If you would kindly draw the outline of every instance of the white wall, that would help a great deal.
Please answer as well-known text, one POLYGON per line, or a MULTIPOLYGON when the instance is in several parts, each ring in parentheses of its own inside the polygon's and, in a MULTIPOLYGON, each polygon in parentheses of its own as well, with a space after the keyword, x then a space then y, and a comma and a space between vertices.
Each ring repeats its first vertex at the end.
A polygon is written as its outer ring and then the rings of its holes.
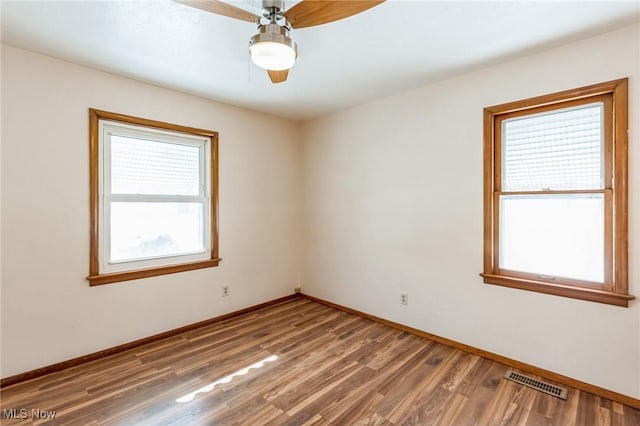
POLYGON ((300 282, 300 135, 297 123, 212 102, 2 45, 2 373, 4 377, 113 346, 290 294, 300 282), (220 253, 223 260, 219 267, 90 288, 87 280, 89 260, 88 111, 90 107, 173 123, 219 131, 220 168, 220 253), (219 288, 228 283, 232 295, 223 299, 219 288))
POLYGON ((640 134, 639 118, 640 37, 638 25, 495 66, 312 121, 303 125, 305 261, 303 292, 326 299, 640 399, 640 304, 636 299, 628 309, 484 284, 479 276, 483 266, 482 129, 483 107, 629 76, 630 80, 630 292, 640 298, 640 134), (409 293, 409 306, 399 305, 400 292, 409 293))

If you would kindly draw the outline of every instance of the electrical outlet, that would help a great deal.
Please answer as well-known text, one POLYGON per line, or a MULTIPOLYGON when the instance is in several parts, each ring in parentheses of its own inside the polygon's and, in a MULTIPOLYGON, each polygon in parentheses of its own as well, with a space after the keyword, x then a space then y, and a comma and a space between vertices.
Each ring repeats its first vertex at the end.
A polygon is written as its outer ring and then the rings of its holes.
POLYGON ((223 285, 221 289, 221 293, 222 297, 226 297, 230 295, 229 285, 223 285))
POLYGON ((404 305, 408 305, 408 294, 406 293, 401 293, 400 298, 400 303, 404 305))

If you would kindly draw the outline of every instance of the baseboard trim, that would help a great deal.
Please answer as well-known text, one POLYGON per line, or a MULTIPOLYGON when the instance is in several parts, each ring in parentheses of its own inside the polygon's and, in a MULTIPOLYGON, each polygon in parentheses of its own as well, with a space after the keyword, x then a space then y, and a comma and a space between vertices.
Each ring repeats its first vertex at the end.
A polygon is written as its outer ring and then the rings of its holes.
POLYGON ((222 321, 259 310, 271 306, 292 300, 298 299, 302 296, 297 293, 283 297, 208 319, 130 342, 103 350, 78 357, 22 373, 4 378, 0 380, 0 388, 3 388, 47 375, 53 373, 113 355, 183 333, 187 332, 222 321))
POLYGON ((640 410, 640 400, 632 397, 603 388, 547 370, 509 358, 481 349, 439 336, 354 309, 312 296, 305 294, 301 294, 302 298, 380 323, 391 327, 400 330, 449 346, 471 354, 477 355, 519 370, 542 377, 560 384, 567 386, 605 398, 640 410))

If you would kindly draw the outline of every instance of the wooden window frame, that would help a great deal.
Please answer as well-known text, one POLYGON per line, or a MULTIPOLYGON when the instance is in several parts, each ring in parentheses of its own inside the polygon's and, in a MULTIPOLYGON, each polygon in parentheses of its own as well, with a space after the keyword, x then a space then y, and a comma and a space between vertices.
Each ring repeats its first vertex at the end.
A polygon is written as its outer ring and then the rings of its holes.
POLYGON ((625 307, 634 297, 628 293, 628 78, 607 82, 484 108, 484 271, 481 275, 485 283, 625 307), (499 200, 501 194, 524 194, 528 192, 501 192, 501 123, 505 119, 594 102, 604 102, 604 141, 605 184, 603 190, 571 191, 535 191, 537 195, 583 193, 604 193, 605 211, 605 259, 605 283, 589 283, 585 281, 553 278, 547 279, 536 274, 518 272, 501 269, 499 265, 499 200))
POLYGON ((92 286, 107 284, 157 276, 192 270, 218 266, 220 261, 218 247, 218 133, 213 131, 194 128, 94 109, 89 109, 90 201, 90 272, 87 278, 92 286), (99 120, 105 120, 138 126, 205 137, 210 139, 210 192, 210 258, 205 260, 117 272, 101 273, 100 268, 100 152, 99 120))

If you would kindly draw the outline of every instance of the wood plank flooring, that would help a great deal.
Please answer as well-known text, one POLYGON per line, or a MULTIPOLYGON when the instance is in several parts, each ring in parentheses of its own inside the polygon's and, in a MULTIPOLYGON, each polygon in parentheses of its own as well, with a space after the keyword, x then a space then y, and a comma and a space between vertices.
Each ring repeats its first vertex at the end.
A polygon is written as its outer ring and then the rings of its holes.
POLYGON ((640 426, 640 411, 590 394, 570 389, 568 399, 564 401, 502 379, 507 367, 492 361, 300 298, 208 326, 97 361, 5 388, 1 391, 2 425, 49 424, 82 425, 475 425, 616 425, 640 426), (57 412, 54 419, 35 418, 38 410, 57 412))

